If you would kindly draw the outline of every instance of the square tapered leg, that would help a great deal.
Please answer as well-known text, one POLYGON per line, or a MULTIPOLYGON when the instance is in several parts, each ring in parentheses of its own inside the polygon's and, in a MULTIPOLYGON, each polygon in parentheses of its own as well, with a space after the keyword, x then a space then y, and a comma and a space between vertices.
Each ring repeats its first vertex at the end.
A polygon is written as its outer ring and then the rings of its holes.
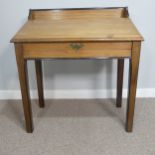
POLYGON ((43 80, 42 65, 41 60, 35 60, 36 75, 37 83, 38 92, 39 102, 39 106, 43 108, 45 106, 44 101, 44 97, 43 84, 43 80))
POLYGON ((129 84, 128 101, 127 109, 126 126, 126 131, 128 132, 132 132, 133 126, 134 111, 135 107, 136 92, 137 86, 137 84, 138 71, 139 65, 140 51, 141 43, 139 42, 133 42, 133 44, 131 54, 131 58, 129 62, 130 63, 129 70, 129 84))
POLYGON ((32 133, 33 131, 33 126, 32 113, 30 100, 29 89, 28 83, 27 68, 27 60, 24 60, 22 48, 22 44, 15 44, 16 56, 18 71, 19 75, 19 79, 21 88, 21 92, 22 96, 23 106, 25 118, 26 129, 28 133, 32 133))
POLYGON ((117 107, 121 107, 122 105, 122 98, 123 84, 123 80, 124 66, 124 59, 118 59, 117 72, 117 94, 116 105, 117 107))

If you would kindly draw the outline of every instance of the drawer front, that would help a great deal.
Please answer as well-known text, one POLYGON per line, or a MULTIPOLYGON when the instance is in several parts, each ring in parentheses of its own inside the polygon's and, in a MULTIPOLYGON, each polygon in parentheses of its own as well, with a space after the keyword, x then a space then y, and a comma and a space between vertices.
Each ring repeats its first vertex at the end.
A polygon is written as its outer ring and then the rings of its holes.
POLYGON ((132 42, 95 42, 77 43, 73 42, 75 43, 27 43, 23 44, 24 58, 30 59, 37 58, 98 58, 123 57, 129 57, 131 56, 131 52, 132 42))

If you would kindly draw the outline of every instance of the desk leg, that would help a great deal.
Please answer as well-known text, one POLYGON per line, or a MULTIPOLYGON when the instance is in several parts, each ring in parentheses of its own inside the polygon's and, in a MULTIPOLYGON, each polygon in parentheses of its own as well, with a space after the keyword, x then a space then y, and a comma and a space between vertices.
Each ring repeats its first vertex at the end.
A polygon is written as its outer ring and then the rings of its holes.
POLYGON ((32 133, 33 131, 33 126, 32 115, 30 99, 29 92, 28 82, 27 69, 27 60, 24 60, 22 48, 22 44, 15 44, 16 56, 17 65, 18 69, 19 77, 21 89, 22 98, 23 102, 23 106, 25 118, 26 125, 26 129, 28 133, 32 133))
POLYGON ((116 105, 117 107, 121 107, 122 105, 122 95, 123 81, 124 66, 124 59, 118 59, 117 72, 117 96, 116 105))
POLYGON ((141 42, 133 42, 133 44, 131 54, 131 58, 129 64, 130 62, 129 71, 129 84, 128 101, 127 109, 126 126, 126 131, 128 132, 132 132, 133 126, 134 111, 135 107, 136 92, 137 84, 138 70, 139 64, 140 52, 141 42))
POLYGON ((45 106, 44 103, 44 99, 43 84, 42 69, 42 65, 41 60, 35 60, 36 74, 37 82, 38 92, 39 102, 39 106, 43 108, 45 106))

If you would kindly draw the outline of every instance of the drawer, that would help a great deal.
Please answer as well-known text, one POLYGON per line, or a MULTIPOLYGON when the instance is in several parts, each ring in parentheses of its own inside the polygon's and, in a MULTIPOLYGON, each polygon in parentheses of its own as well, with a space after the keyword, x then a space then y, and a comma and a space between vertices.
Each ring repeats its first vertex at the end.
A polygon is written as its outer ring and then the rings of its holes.
POLYGON ((27 43, 23 44, 24 59, 25 58, 29 59, 38 58, 100 58, 125 57, 129 57, 131 56, 131 52, 132 42, 84 42, 76 43, 78 42, 75 42, 71 43, 27 43))

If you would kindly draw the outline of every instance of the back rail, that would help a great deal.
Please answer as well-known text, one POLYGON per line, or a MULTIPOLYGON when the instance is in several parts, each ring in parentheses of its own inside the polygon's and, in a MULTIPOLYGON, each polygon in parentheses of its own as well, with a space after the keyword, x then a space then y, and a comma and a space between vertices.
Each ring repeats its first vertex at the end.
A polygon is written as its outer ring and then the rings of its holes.
POLYGON ((30 10, 29 15, 29 20, 53 20, 76 19, 84 19, 103 18, 127 18, 129 16, 128 11, 129 10, 125 7, 121 7, 123 8, 94 8, 76 9, 46 9, 34 10, 30 10))

